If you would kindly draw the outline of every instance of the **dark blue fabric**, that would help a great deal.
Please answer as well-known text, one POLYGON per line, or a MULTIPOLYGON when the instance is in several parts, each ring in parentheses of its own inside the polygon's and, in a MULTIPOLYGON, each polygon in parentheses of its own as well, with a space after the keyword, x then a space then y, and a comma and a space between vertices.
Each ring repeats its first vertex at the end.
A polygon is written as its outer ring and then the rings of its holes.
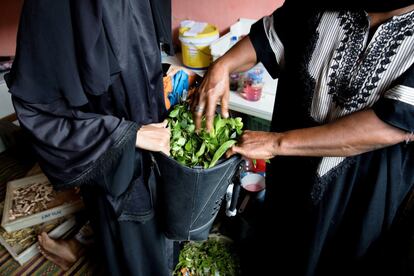
POLYGON ((85 186, 81 189, 87 210, 87 214, 91 221, 95 236, 96 244, 99 253, 103 257, 99 264, 105 267, 105 274, 117 276, 126 275, 140 275, 144 276, 151 275, 170 275, 167 266, 167 259, 165 245, 166 241, 161 232, 156 218, 149 219, 144 223, 138 223, 134 221, 118 221, 116 214, 106 198, 106 193, 91 186, 85 186))
POLYGON ((102 115, 68 107, 62 100, 57 100, 51 104, 30 104, 14 97, 13 102, 20 124, 31 137, 32 144, 43 170, 56 188, 62 188, 70 186, 78 186, 86 183, 103 172, 109 171, 115 166, 127 145, 132 143, 134 149, 137 126, 136 123, 108 115, 102 115))
MULTIPOLYGON (((373 109, 378 117, 385 122, 396 127, 409 132, 414 132, 414 106, 410 104, 400 101, 383 97, 374 105, 373 109)), ((393 85, 401 85, 410 88, 414 89, 414 65, 412 65, 393 85)))
MULTIPOLYGON (((166 113, 163 96, 161 60, 151 9, 151 4, 147 1, 131 1, 127 0, 107 1, 103 0, 87 1, 26 1, 23 8, 18 40, 18 50, 12 72, 8 78, 8 84, 14 99, 17 113, 21 122, 32 135, 35 147, 45 172, 57 186, 80 185, 92 177, 97 164, 107 164, 122 153, 124 142, 135 140, 135 136, 126 131, 133 125, 138 126, 161 121, 166 113), (105 155, 112 148, 119 149, 105 155)), ((102 166, 103 171, 111 166, 102 166)))
MULTIPOLYGON (((159 230, 154 211, 155 205, 149 182, 151 169, 147 151, 136 149, 136 132, 141 125, 161 122, 165 113, 160 52, 153 14, 163 15, 152 10, 162 7, 162 0, 90 0, 35 1, 29 0, 24 4, 18 38, 16 59, 12 71, 7 80, 20 123, 32 139, 32 143, 42 168, 56 188, 80 186, 99 245, 104 259, 100 264, 105 265, 108 275, 168 275, 164 244, 165 238, 159 230)), ((169 22, 165 17, 160 22, 169 22)))
POLYGON ((188 75, 184 70, 181 70, 176 73, 175 73, 172 81, 173 83, 173 90, 168 94, 168 98, 170 102, 171 106, 173 106, 181 102, 183 95, 184 91, 188 92, 189 88, 189 84, 188 75))
MULTIPOLYGON (((61 1, 47 0, 41 1, 29 0, 24 2, 22 10, 18 33, 18 40, 15 59, 10 74, 6 79, 11 92, 14 96, 31 103, 49 103, 63 97, 71 106, 80 106, 87 103, 87 98, 83 89, 81 77, 78 72, 78 57, 75 48, 74 34, 71 12, 70 1, 61 1)), ((109 76, 107 74, 104 85, 107 89, 109 85, 109 76)), ((96 70, 108 70, 108 66, 96 70)), ((107 59, 104 55, 99 62, 107 59)))
POLYGON ((373 108, 376 114, 380 119, 389 124, 408 132, 414 132, 414 106, 400 101, 384 98, 382 98, 377 102, 373 108))

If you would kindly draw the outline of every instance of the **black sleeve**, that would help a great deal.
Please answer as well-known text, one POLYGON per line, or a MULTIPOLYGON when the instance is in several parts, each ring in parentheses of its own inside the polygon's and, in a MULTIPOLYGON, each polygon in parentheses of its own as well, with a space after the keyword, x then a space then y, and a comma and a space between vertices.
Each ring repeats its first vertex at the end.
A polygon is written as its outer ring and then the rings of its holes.
MULTIPOLYGON (((34 149, 39 159, 39 163, 43 170, 55 187, 59 188, 83 185, 102 177, 121 163, 125 164, 134 164, 134 160, 136 133, 138 127, 136 123, 117 118, 113 116, 88 113, 70 107, 61 99, 49 104, 29 104, 13 96, 13 102, 20 124, 30 135, 34 149)), ((133 166, 131 165, 131 171, 124 177, 133 178, 133 166)), ((113 193, 118 194, 117 189, 113 187, 105 187, 113 193)))
MULTIPOLYGON (((266 34, 272 30, 266 29, 266 23, 272 21, 272 14, 271 16, 263 18, 256 22, 252 27, 250 31, 249 36, 255 50, 257 58, 257 62, 261 62, 265 67, 268 72, 274 79, 278 77, 279 73, 280 61, 283 57, 283 45, 280 43, 278 43, 278 47, 274 50, 271 46, 271 42, 266 34)), ((274 33, 275 39, 278 36, 274 33)), ((280 40, 277 41, 280 42, 280 40)))
MULTIPOLYGON (((262 18, 253 25, 249 34, 249 37, 253 45, 256 52, 258 62, 262 62, 269 73, 273 78, 277 78, 281 68, 284 64, 285 46, 285 40, 289 37, 287 27, 291 26, 296 23, 291 21, 295 19, 295 13, 293 13, 290 2, 288 2, 276 10, 270 15, 262 18)), ((296 22, 298 25, 300 22, 296 22)))
POLYGON ((389 124, 408 132, 414 132, 414 65, 412 65, 396 82, 392 88, 387 91, 381 99, 374 105, 373 110, 380 119, 389 124))
POLYGON ((283 6, 274 11, 270 16, 264 17, 253 25, 250 32, 249 37, 253 45, 256 52, 258 62, 262 62, 271 76, 276 79, 285 66, 285 61, 291 63, 292 59, 294 60, 305 52, 309 51, 308 46, 310 46, 309 42, 318 37, 314 34, 319 23, 322 12, 316 8, 298 9, 297 2, 285 0, 283 6))

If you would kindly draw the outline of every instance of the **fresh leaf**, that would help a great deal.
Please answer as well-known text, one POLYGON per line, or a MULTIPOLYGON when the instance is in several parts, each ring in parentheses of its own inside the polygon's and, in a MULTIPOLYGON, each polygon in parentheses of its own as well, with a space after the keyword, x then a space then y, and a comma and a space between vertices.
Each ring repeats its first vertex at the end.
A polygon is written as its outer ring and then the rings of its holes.
POLYGON ((198 133, 195 132, 195 126, 192 119, 192 115, 187 103, 182 103, 173 107, 169 115, 168 124, 171 130, 171 138, 170 142, 171 152, 171 156, 182 164, 190 167, 199 166, 206 168, 210 167, 216 153, 221 146, 230 140, 237 140, 242 131, 243 124, 240 118, 232 118, 224 119, 218 114, 214 117, 213 131, 209 132, 205 129, 206 120, 202 117, 202 130, 198 133))
POLYGON ((188 124, 186 119, 185 119, 181 121, 180 124, 181 128, 185 129, 185 127, 186 129, 188 124))
POLYGON ((178 116, 179 112, 179 109, 174 109, 170 112, 169 116, 170 118, 174 118, 178 116))
POLYGON ((192 146, 191 140, 189 141, 185 144, 185 149, 188 153, 190 150, 191 152, 192 146))
POLYGON ((192 124, 188 125, 187 131, 191 134, 195 131, 195 125, 191 123, 192 124))
POLYGON ((204 141, 201 145, 199 150, 197 151, 196 156, 199 157, 203 155, 204 154, 206 145, 204 141))
POLYGON ((221 145, 215 153, 211 162, 209 166, 209 168, 213 167, 216 163, 228 149, 236 143, 236 141, 234 140, 230 140, 221 145))
POLYGON ((186 139, 182 137, 180 137, 176 143, 178 145, 182 146, 186 143, 186 139))
POLYGON ((221 132, 222 128, 225 127, 226 123, 226 120, 221 118, 220 114, 219 116, 218 114, 215 119, 215 121, 214 126, 216 135, 221 132))

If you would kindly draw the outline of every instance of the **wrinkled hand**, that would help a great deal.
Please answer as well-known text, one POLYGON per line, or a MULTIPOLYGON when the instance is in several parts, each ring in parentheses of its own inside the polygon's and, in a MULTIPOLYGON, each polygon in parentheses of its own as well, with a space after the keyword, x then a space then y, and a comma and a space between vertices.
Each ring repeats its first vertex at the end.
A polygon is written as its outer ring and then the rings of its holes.
POLYGON ((145 125, 140 128, 137 133, 136 142, 136 147, 150 151, 158 152, 160 151, 170 156, 170 129, 166 127, 169 121, 165 120, 161 123, 157 123, 145 125))
POLYGON ((276 154, 275 155, 276 150, 275 150, 277 143, 277 139, 280 134, 278 133, 258 131, 250 131, 246 130, 240 138, 237 144, 235 145, 226 152, 226 156, 229 157, 235 154, 239 154, 247 158, 252 159, 265 159, 265 160, 273 158, 276 154))
POLYGON ((194 96, 191 106, 193 113, 193 117, 197 131, 201 128, 201 122, 204 113, 206 116, 206 126, 207 130, 211 130, 216 109, 217 103, 221 101, 221 113, 224 118, 228 117, 229 84, 229 71, 227 67, 219 63, 214 63, 209 69, 204 78, 197 92, 194 96))

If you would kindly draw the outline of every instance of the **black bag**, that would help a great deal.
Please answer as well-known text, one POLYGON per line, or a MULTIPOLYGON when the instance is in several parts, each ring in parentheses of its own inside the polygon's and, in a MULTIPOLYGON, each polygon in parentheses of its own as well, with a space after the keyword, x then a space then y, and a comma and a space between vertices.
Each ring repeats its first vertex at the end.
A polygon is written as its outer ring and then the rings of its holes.
POLYGON ((209 169, 197 168, 190 168, 183 165, 162 153, 154 153, 155 160, 159 170, 160 178, 157 192, 159 196, 158 203, 162 213, 163 229, 165 234, 169 239, 182 241, 187 240, 206 240, 219 210, 227 189, 241 161, 240 156, 236 155, 224 161, 209 169))

